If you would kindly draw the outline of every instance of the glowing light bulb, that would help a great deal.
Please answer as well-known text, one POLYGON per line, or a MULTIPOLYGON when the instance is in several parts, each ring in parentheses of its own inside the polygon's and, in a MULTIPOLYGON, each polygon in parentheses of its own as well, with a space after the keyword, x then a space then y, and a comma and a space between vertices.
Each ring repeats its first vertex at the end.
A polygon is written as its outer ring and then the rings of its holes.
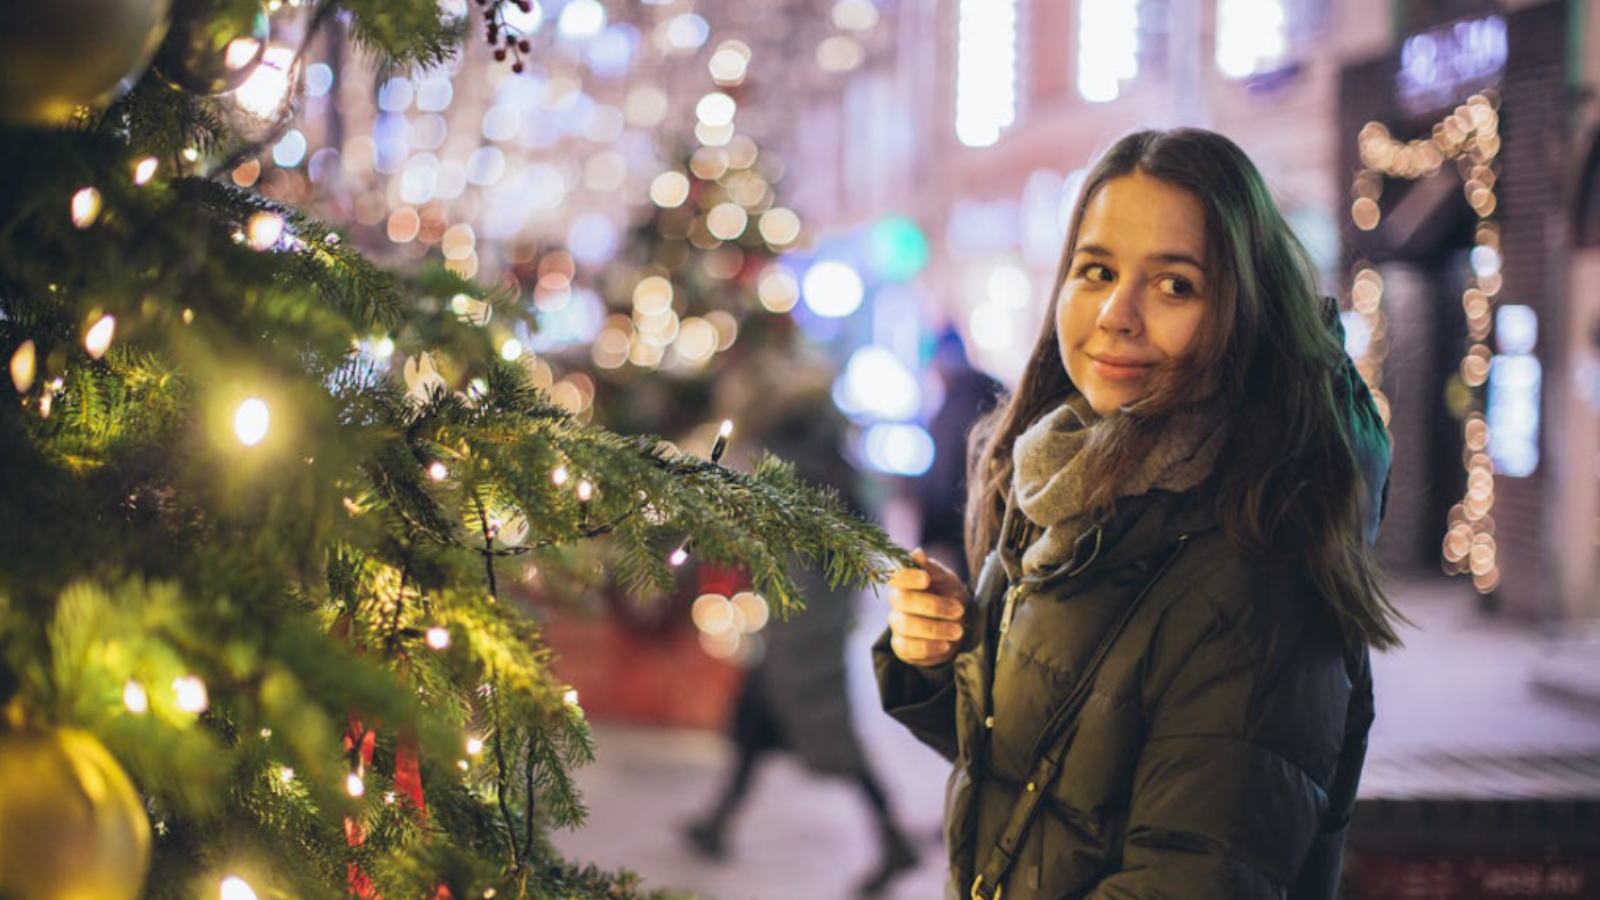
POLYGON ((579 695, 577 689, 569 689, 564 693, 563 700, 564 704, 568 706, 575 707, 579 705, 579 695))
POLYGON ((257 900, 257 896, 249 884, 237 876, 230 876, 221 881, 220 892, 220 900, 257 900))
POLYGON ((349 796, 357 798, 362 797, 365 791, 365 786, 363 777, 358 772, 352 772, 347 775, 345 787, 349 796))
POLYGON ((557 486, 562 486, 569 480, 569 472, 565 466, 558 466, 552 473, 552 481, 557 486))
POLYGON ((146 689, 138 681, 130 680, 125 683, 123 691, 123 702, 128 711, 136 715, 142 715, 149 711, 149 701, 146 689))
POLYGON ((509 361, 515 361, 523 354, 523 347, 519 340, 515 338, 510 338, 502 344, 500 351, 502 359, 509 361))
POLYGON ((258 251, 265 251, 275 246, 283 235, 285 224, 282 215, 270 212, 260 212, 251 217, 248 226, 248 240, 251 247, 258 251))
POLYGON ((26 339, 15 351, 10 362, 10 371, 13 383, 18 393, 26 393, 33 384, 36 374, 36 348, 34 342, 26 339))
POLYGON ((95 222, 102 207, 102 200, 100 192, 96 188, 86 187, 77 191, 71 199, 70 214, 74 225, 80 229, 87 229, 95 222))
POLYGON ((721 425, 716 439, 711 450, 710 458, 713 463, 718 463, 726 450, 728 441, 733 429, 733 423, 729 420, 724 420, 721 425))
POLYGON ((577 494, 580 501, 587 502, 592 498, 594 488, 591 482, 587 479, 583 479, 579 481, 577 488, 577 494))
POLYGON ((208 709, 209 701, 206 685, 198 676, 188 675, 176 679, 173 683, 177 706, 184 711, 197 715, 208 709))
POLYGON ((449 648, 451 644, 451 636, 449 630, 442 626, 433 626, 426 631, 426 642, 429 647, 435 650, 444 650, 449 648))
POLYGON ((465 746, 466 752, 470 755, 475 756, 481 753, 484 747, 483 741, 479 738, 475 737, 471 737, 467 739, 465 746))
POLYGON ((264 401, 258 398, 249 398, 240 404, 234 416, 234 427, 237 438, 246 446, 255 446, 263 440, 268 430, 270 419, 269 410, 264 401))
POLYGON ((115 318, 109 314, 101 317, 87 332, 84 339, 85 348, 92 358, 99 359, 107 352, 115 331, 115 318))
POLYGON ((280 768, 279 773, 280 781, 287 784, 293 780, 294 776, 294 770, 290 767, 285 766, 280 768))
POLYGON ((678 567, 682 565, 687 561, 689 554, 686 547, 679 547, 673 552, 669 558, 669 564, 674 567, 678 567))

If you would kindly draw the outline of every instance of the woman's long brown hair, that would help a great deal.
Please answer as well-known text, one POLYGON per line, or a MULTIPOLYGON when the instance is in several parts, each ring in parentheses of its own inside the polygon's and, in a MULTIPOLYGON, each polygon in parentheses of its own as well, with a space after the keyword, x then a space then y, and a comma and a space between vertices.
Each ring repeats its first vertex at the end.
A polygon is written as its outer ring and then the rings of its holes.
POLYGON ((1103 514, 1112 511, 1114 486, 1131 473, 1161 438, 1164 422, 1175 410, 1200 408, 1228 423, 1228 436, 1214 481, 1219 519, 1230 542, 1242 551, 1301 561, 1341 623, 1346 639, 1384 649, 1400 645, 1395 623, 1404 621, 1382 591, 1372 550, 1363 539, 1361 513, 1366 488, 1356 456, 1356 426, 1336 393, 1345 351, 1322 319, 1314 269, 1251 160, 1231 140, 1201 129, 1131 133, 1111 147, 1086 177, 1054 281, 1048 315, 1016 389, 1003 404, 977 424, 970 435, 966 552, 970 571, 976 572, 997 540, 1012 475, 1012 448, 1019 434, 1075 391, 1060 356, 1055 314, 1087 204, 1108 181, 1137 171, 1191 192, 1205 209, 1210 303, 1192 352, 1156 374, 1150 395, 1108 419, 1082 451, 1089 455, 1090 506, 1103 514))

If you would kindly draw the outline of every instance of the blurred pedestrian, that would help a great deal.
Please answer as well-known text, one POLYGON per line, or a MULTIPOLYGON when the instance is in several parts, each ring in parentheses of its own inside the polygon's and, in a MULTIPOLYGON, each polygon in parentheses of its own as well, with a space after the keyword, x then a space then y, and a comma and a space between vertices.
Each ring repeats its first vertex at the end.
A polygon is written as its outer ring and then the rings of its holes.
POLYGON ((980 415, 991 410, 1003 389, 999 381, 971 365, 962 338, 953 327, 946 327, 938 336, 930 368, 942 387, 942 401, 927 425, 936 450, 931 468, 915 481, 921 527, 919 544, 934 557, 949 560, 952 568, 964 582, 968 574, 964 559, 964 518, 969 431, 980 415))
MULTIPOLYGON (((815 774, 844 779, 857 787, 871 817, 879 852, 876 865, 857 886, 859 896, 876 896, 916 863, 917 855, 897 821, 889 797, 867 757, 854 724, 843 649, 855 622, 854 593, 830 587, 823 574, 796 564, 793 576, 806 602, 805 610, 784 622, 774 618, 761 633, 764 648, 747 674, 733 709, 728 731, 736 759, 709 811, 686 827, 685 835, 691 846, 708 859, 721 859, 727 855, 729 828, 747 799, 758 765, 777 752, 790 753, 815 774)), ((858 474, 840 451, 849 425, 830 400, 830 379, 793 365, 778 373, 745 373, 748 377, 723 378, 743 393, 737 416, 743 446, 758 443, 794 464, 801 479, 834 489, 846 503, 859 511, 863 497, 858 474)))

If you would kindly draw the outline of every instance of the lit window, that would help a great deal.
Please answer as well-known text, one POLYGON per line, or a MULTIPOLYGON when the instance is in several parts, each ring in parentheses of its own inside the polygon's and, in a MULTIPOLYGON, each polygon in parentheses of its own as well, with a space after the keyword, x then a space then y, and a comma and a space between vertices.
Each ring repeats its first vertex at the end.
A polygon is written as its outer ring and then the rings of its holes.
POLYGON ((1080 0, 1078 23, 1078 89, 1081 96, 1091 102, 1101 103, 1113 101, 1120 95, 1123 85, 1135 79, 1139 73, 1141 48, 1139 0, 1080 0))
POLYGON ((960 0, 958 19, 956 104, 956 130, 958 139, 967 146, 978 147, 995 144, 1002 130, 1016 120, 1018 68, 1017 33, 1018 0, 960 0))
POLYGON ((1227 78, 1243 78, 1281 68, 1287 60, 1289 47, 1288 18, 1284 0, 1219 0, 1217 14, 1216 63, 1220 72, 1227 78))

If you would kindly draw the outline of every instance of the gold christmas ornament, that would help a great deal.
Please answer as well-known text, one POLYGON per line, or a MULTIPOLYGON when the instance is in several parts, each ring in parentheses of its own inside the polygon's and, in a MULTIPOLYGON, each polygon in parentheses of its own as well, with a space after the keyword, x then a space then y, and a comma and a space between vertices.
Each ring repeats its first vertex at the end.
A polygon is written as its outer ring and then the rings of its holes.
POLYGON ((174 0, 172 28, 162 45, 153 64, 157 74, 174 87, 197 95, 212 95, 231 91, 241 86, 255 70, 266 49, 270 32, 268 14, 256 0, 174 0))
POLYGON ((0 2, 0 122, 47 126, 65 124, 84 109, 100 108, 130 88, 143 73, 167 31, 170 0, 52 0, 48 2, 0 2))
POLYGON ((81 730, 0 729, 0 896, 21 900, 133 900, 141 893, 150 858, 150 832, 147 815, 135 790, 119 764, 97 739, 81 730))

